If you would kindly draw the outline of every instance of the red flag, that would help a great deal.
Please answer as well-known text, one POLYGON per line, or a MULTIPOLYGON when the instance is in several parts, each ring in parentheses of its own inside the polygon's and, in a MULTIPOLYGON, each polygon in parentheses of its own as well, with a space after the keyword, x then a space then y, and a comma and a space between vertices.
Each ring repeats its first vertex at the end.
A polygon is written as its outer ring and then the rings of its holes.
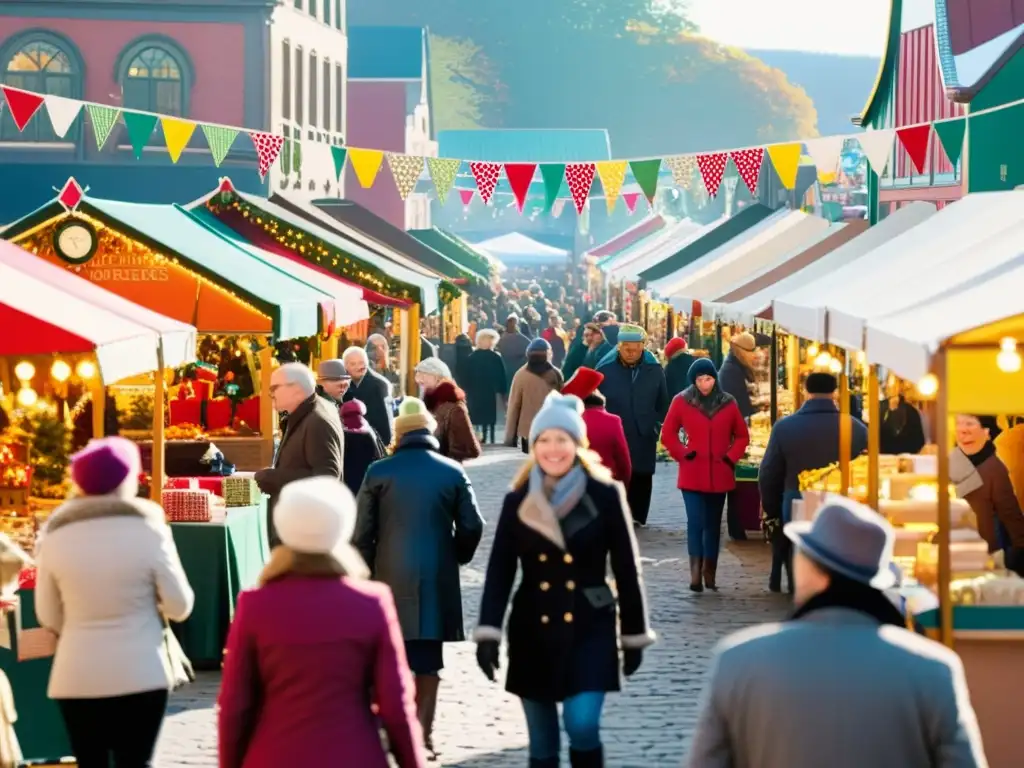
POLYGON ((470 189, 459 189, 459 193, 461 201, 464 206, 468 206, 471 202, 473 198, 474 194, 474 190, 470 189))
POLYGON ((257 152, 258 160, 258 170, 261 179, 265 178, 271 167, 278 157, 284 144, 284 137, 260 131, 251 131, 249 135, 257 152))
POLYGON ((698 154, 697 161, 703 182, 710 198, 716 196, 724 175, 725 168, 728 161, 728 155, 725 151, 720 153, 698 154))
POLYGON ((927 160, 927 155, 931 133, 931 124, 926 124, 897 129, 896 134, 914 165, 918 173, 924 173, 924 167, 927 160))
POLYGON ((521 214, 537 167, 535 163, 505 163, 505 172, 514 196, 518 210, 521 214))
POLYGON ((636 192, 629 192, 621 194, 630 215, 635 213, 638 201, 640 197, 640 193, 636 192))
POLYGON ((44 97, 37 94, 4 86, 0 86, 5 97, 13 119, 19 131, 23 131, 30 120, 44 102, 44 97))
POLYGON ((756 195, 757 186, 765 152, 764 148, 750 148, 752 149, 735 150, 730 153, 740 175, 752 195, 756 195))
POLYGON ((498 183, 502 164, 490 162, 470 162, 470 168, 476 183, 481 198, 485 204, 489 202, 495 190, 498 183))
POLYGON ((568 163, 565 169, 565 178, 578 214, 582 212, 585 205, 596 174, 596 167, 594 163, 568 163))

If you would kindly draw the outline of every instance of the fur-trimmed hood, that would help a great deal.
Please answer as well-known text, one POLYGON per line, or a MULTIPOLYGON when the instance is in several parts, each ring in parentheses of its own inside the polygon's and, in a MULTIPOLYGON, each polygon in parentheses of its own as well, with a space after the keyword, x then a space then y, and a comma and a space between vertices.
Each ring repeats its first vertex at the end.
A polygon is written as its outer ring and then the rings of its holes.
POLYGON ((436 387, 432 391, 424 393, 423 401, 429 411, 433 412, 441 405, 448 403, 456 403, 464 401, 466 397, 464 391, 453 382, 448 380, 444 380, 436 387))
POLYGON ((125 499, 113 496, 89 496, 69 499, 55 509, 46 522, 43 530, 43 534, 51 534, 59 529, 75 523, 98 519, 120 517, 136 517, 155 525, 166 525, 164 510, 153 501, 140 498, 125 499))
POLYGON ((699 410, 710 419, 730 403, 735 401, 734 397, 717 386, 709 396, 702 398, 695 385, 690 385, 680 395, 686 403, 699 410))

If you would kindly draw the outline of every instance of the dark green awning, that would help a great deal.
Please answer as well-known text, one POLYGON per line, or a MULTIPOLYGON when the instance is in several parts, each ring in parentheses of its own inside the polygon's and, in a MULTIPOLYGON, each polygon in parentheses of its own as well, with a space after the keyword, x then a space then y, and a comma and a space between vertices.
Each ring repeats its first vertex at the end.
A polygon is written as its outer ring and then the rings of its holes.
POLYGON ((425 245, 439 252, 456 264, 476 277, 485 281, 490 281, 493 268, 492 263, 484 256, 463 241, 437 228, 410 230, 409 234, 425 245))

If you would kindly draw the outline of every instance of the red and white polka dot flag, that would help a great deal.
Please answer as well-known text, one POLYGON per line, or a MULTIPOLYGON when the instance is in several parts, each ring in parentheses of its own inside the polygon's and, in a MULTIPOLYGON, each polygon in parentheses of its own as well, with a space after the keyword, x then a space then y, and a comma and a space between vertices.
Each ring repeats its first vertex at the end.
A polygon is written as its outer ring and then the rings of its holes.
POLYGON ((501 164, 492 162, 470 162, 470 168, 478 189, 481 198, 485 204, 489 203, 498 183, 501 169, 501 164))
POLYGON ((734 150, 730 153, 739 173, 752 195, 756 195, 756 191, 760 172, 764 158, 765 151, 763 147, 738 150, 734 150))
POLYGON ((728 152, 697 154, 697 164, 707 192, 710 197, 715 197, 722 181, 728 160, 728 152))
POLYGON ((261 179, 265 178, 270 168, 279 156, 284 143, 283 136, 253 130, 249 135, 257 152, 258 158, 258 170, 261 179))
POLYGON ((568 163, 565 169, 565 178, 578 214, 582 212, 585 205, 596 174, 596 165, 592 163, 568 163))

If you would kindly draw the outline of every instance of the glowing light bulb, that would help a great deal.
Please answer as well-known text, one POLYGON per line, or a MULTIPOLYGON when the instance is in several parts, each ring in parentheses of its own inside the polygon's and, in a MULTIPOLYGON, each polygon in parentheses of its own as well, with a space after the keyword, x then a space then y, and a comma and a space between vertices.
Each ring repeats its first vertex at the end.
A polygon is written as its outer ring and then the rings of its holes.
POLYGON ((38 399, 38 395, 35 390, 30 387, 22 387, 17 393, 16 399, 19 405, 26 408, 34 406, 38 399))
POLYGON ((832 356, 827 352, 822 352, 816 356, 814 362, 815 367, 821 369, 825 369, 829 368, 832 361, 832 356))
POLYGON ((50 372, 53 379, 59 383, 66 382, 70 377, 72 372, 70 367, 65 361, 58 359, 53 364, 50 372))
POLYGON ((22 361, 16 365, 14 371, 17 379, 22 382, 30 381, 35 376, 35 368, 33 364, 27 361, 22 361))
POLYGON ((932 374, 928 374, 918 382, 916 387, 919 394, 923 396, 928 397, 935 395, 937 393, 939 384, 937 378, 932 374))
POLYGON ((828 367, 832 373, 837 375, 841 373, 843 369, 842 363, 837 359, 833 358, 830 362, 828 367))
POLYGON ((76 373, 79 378, 84 379, 90 379, 96 376, 97 370, 95 364, 88 360, 81 360, 76 367, 76 373))
POLYGON ((807 349, 807 353, 808 357, 813 358, 817 357, 819 353, 819 347, 815 344, 810 344, 807 349))
POLYGON ((1011 337, 1002 338, 1000 345, 1001 349, 997 356, 997 367, 1002 371, 1008 373, 1015 373, 1021 370, 1022 364, 1021 357, 1016 348, 1016 340, 1011 337))

